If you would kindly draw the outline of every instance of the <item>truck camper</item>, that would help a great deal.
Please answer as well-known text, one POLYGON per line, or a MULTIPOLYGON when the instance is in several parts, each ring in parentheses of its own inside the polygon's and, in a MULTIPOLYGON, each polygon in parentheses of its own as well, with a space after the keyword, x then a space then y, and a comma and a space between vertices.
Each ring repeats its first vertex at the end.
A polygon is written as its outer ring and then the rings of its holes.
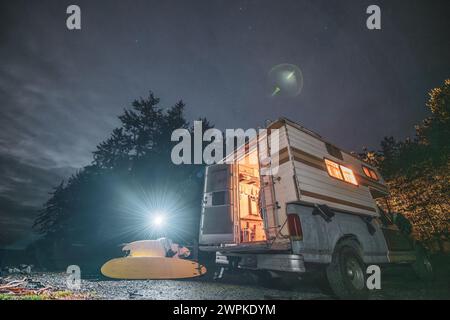
POLYGON ((216 264, 229 268, 234 267, 268 273, 272 276, 299 275, 317 268, 324 270, 329 283, 335 294, 342 298, 366 297, 368 293, 366 283, 368 275, 367 269, 368 265, 405 264, 420 263, 422 268, 431 273, 431 266, 425 256, 417 261, 412 241, 390 222, 388 215, 378 206, 376 200, 388 196, 388 188, 377 169, 325 140, 318 134, 292 121, 283 118, 269 124, 265 134, 260 134, 230 154, 220 163, 208 166, 206 170, 199 238, 200 250, 216 253, 216 264), (273 145, 271 134, 277 134, 277 147, 273 145))

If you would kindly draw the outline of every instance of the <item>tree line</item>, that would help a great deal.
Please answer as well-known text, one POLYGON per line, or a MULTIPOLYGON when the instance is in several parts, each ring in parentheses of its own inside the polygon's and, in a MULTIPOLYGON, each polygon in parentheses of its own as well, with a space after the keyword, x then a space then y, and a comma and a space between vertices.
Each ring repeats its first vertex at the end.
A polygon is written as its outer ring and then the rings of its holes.
POLYGON ((416 238, 425 242, 436 242, 442 251, 442 244, 449 241, 450 210, 450 91, 450 79, 446 79, 441 86, 433 89, 429 93, 429 97, 426 107, 430 110, 431 115, 415 126, 415 133, 414 137, 399 141, 391 137, 385 137, 381 144, 381 151, 366 151, 359 156, 378 168, 389 185, 390 195, 386 202, 379 202, 384 209, 402 213, 413 224, 413 234, 416 238))

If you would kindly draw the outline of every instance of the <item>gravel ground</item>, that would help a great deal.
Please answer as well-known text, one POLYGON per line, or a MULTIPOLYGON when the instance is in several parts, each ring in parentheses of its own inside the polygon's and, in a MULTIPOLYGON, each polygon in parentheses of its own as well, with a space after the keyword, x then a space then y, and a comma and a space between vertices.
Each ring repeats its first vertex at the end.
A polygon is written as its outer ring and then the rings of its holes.
MULTIPOLYGON (((301 290, 283 290, 267 288, 257 285, 198 280, 113 280, 97 279, 90 277, 92 279, 82 279, 80 292, 89 293, 100 299, 111 299, 115 300, 128 299, 146 299, 155 300, 176 299, 202 300, 211 299, 223 300, 274 299, 320 299, 328 297, 317 288, 309 288, 301 290)), ((61 290, 68 290, 66 284, 67 273, 34 273, 28 276, 34 280, 61 290)), ((20 279, 25 276, 16 274, 9 277, 12 279, 20 279)))
MULTIPOLYGON (((109 280, 97 275, 91 276, 86 279, 82 279, 81 292, 88 293, 97 299, 183 299, 196 300, 215 299, 219 300, 278 299, 308 300, 313 299, 330 299, 334 298, 326 291, 322 291, 317 284, 308 282, 299 282, 294 289, 279 289, 260 286, 255 281, 251 281, 244 275, 226 279, 219 282, 203 278, 198 278, 194 280, 147 280, 143 281, 109 280)), ((382 289, 372 293, 372 299, 450 299, 450 280, 449 275, 441 274, 439 278, 429 283, 417 281, 413 273, 402 270, 387 271, 382 273, 382 289)), ((29 277, 45 285, 49 285, 60 290, 67 290, 66 281, 67 273, 32 273, 29 277)), ((22 279, 23 275, 16 274, 9 277, 15 279, 22 279)))

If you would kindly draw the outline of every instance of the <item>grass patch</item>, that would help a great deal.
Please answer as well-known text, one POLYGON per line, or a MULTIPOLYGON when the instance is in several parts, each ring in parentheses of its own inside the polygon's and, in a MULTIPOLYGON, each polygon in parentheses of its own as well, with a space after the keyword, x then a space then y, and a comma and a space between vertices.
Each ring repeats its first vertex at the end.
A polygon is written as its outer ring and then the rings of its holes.
POLYGON ((30 295, 23 295, 5 294, 0 294, 0 300, 44 300, 44 297, 41 295, 32 294, 30 295))
POLYGON ((6 294, 4 293, 0 294, 0 300, 82 300, 95 299, 91 294, 80 293, 76 293, 69 291, 54 291, 52 292, 47 292, 40 294, 26 294, 22 295, 14 294, 6 294))

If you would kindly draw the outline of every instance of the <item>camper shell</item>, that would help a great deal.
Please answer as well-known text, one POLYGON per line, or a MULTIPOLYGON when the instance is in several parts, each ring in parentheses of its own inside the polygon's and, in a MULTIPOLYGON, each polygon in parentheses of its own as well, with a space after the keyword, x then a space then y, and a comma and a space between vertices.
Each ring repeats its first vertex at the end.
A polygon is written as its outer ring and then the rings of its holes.
POLYGON ((377 169, 327 141, 318 134, 292 121, 283 118, 269 124, 265 133, 259 134, 229 155, 221 163, 209 166, 206 170, 199 239, 200 250, 216 253, 216 263, 223 265, 237 264, 240 268, 260 270, 295 272, 306 272, 309 264, 321 264, 328 265, 333 262, 333 255, 343 242, 351 240, 364 264, 411 263, 415 261, 415 255, 410 241, 398 231, 395 225, 387 223, 382 218, 383 213, 375 201, 388 195, 388 187, 377 169))

